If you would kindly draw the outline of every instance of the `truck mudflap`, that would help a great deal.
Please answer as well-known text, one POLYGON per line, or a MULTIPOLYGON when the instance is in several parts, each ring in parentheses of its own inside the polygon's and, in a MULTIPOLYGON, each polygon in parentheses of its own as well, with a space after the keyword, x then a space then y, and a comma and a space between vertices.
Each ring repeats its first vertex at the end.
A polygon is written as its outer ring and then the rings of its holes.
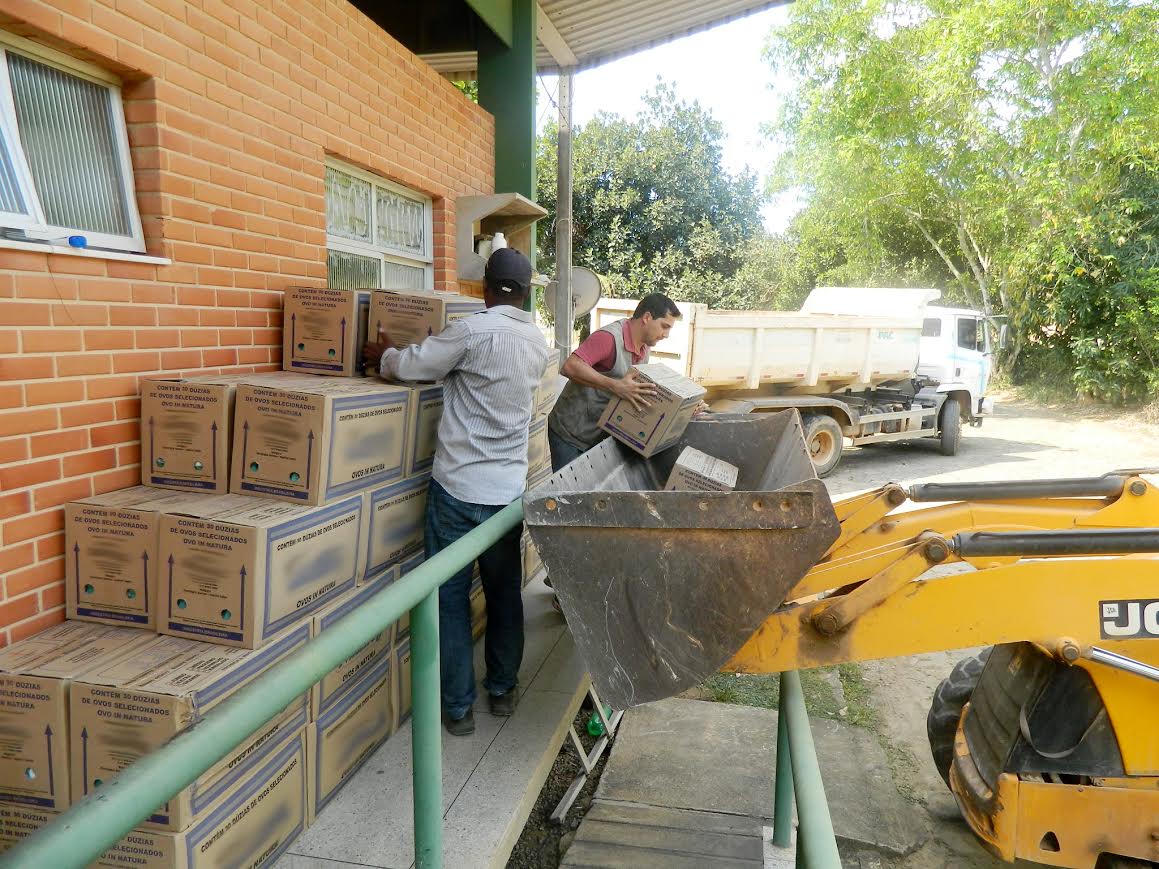
POLYGON ((789 591, 824 554, 839 534, 839 525, 824 484, 817 478, 806 449, 797 412, 712 417, 690 423, 679 444, 647 460, 609 438, 524 496, 526 523, 558 597, 579 651, 604 701, 619 709, 678 694, 718 671, 782 603, 789 591), (661 491, 683 446, 692 446, 739 467, 737 486, 733 492, 661 491))

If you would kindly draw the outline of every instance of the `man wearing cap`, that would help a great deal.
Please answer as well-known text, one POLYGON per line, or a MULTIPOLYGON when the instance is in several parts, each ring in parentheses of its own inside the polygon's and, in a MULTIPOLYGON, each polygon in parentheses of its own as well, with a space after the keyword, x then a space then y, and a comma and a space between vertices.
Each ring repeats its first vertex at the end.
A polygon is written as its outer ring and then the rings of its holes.
MULTIPOLYGON (((532 269, 527 257, 512 248, 500 248, 487 261, 484 280, 485 311, 450 323, 440 334, 399 350, 383 332, 363 349, 367 366, 377 366, 384 379, 407 381, 444 381, 444 403, 427 502, 425 550, 428 559, 523 495, 527 470, 528 429, 534 396, 549 353, 544 339, 523 306, 529 294, 532 269)), ((516 680, 523 653, 522 564, 519 545, 521 528, 517 526, 480 556, 479 563, 487 608, 484 687, 488 690, 491 714, 511 716, 518 698, 516 680)), ((441 676, 444 726, 454 736, 474 733, 473 705, 475 690, 469 596, 474 565, 467 565, 439 588, 441 676)))

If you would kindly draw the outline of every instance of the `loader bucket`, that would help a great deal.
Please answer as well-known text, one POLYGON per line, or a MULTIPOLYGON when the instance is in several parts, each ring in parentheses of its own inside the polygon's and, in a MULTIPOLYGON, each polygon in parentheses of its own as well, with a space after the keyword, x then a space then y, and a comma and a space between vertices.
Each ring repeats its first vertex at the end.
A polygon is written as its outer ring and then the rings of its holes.
POLYGON ((524 496, 526 522, 589 672, 604 701, 619 709, 671 696, 698 684, 732 658, 839 535, 839 527, 827 490, 813 470, 796 410, 757 415, 717 415, 690 423, 680 444, 646 460, 610 437, 524 496), (729 493, 661 490, 683 446, 692 446, 739 467, 737 489, 729 493))

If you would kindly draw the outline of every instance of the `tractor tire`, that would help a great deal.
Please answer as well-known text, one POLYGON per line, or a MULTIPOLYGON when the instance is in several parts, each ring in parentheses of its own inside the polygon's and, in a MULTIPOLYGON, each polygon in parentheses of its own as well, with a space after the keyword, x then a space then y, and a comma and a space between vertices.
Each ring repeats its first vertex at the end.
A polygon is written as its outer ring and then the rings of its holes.
POLYGON ((976 686, 991 648, 987 648, 975 656, 964 659, 956 664, 947 678, 942 681, 935 692, 927 718, 927 734, 934 763, 939 773, 948 786, 950 768, 954 754, 954 743, 962 713, 976 686))
POLYGON ((960 440, 962 427, 961 416, 961 405, 957 400, 951 397, 944 402, 939 417, 940 441, 940 451, 945 456, 953 456, 957 453, 960 440))
POLYGON ((843 447, 843 434, 840 426, 834 418, 821 414, 807 414, 802 417, 805 442, 818 477, 825 477, 836 469, 841 459, 843 447))

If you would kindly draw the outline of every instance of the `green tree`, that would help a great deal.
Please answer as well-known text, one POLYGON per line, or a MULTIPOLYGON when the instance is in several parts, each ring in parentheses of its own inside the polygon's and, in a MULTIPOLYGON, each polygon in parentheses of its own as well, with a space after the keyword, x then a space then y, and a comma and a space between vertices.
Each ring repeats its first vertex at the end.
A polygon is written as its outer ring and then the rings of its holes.
MULTIPOLYGON (((652 291, 663 291, 685 300, 710 303, 718 307, 734 296, 726 284, 745 262, 752 240, 762 234, 760 210, 762 197, 754 172, 731 175, 722 166, 721 144, 724 137, 722 126, 700 104, 681 101, 672 86, 661 83, 645 98, 645 108, 633 121, 603 113, 573 131, 573 261, 607 276, 616 295, 638 297, 652 291)), ((538 200, 550 213, 539 225, 539 268, 547 274, 554 270, 555 242, 557 127, 550 123, 538 141, 538 200)))
POLYGON ((1004 311, 1014 316, 1019 348, 1040 349, 1050 312, 1047 289, 1028 276, 1051 272, 1027 261, 1031 248, 1054 262, 1054 247, 1093 244, 1092 215, 1124 214, 1114 195, 1129 168, 1153 150, 1159 131, 1159 6, 1123 0, 922 0, 899 5, 882 0, 801 0, 793 5, 791 23, 770 37, 769 60, 794 79, 783 114, 771 130, 785 148, 777 172, 781 185, 800 185, 811 203, 802 219, 827 222, 846 263, 836 273, 850 283, 866 282, 876 274, 946 275, 959 299, 987 311, 1004 311))

